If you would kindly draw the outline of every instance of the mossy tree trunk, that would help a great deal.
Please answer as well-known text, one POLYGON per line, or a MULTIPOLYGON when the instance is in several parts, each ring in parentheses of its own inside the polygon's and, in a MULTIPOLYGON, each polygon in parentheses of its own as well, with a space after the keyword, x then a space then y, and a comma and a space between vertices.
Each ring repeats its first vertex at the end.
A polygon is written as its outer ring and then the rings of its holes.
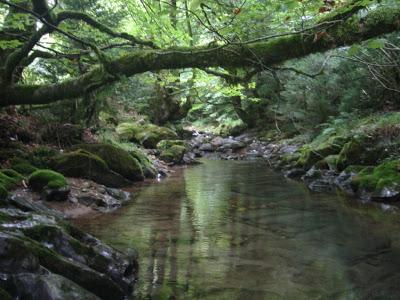
MULTIPOLYGON (((370 11, 365 17, 354 15, 342 21, 337 21, 334 25, 330 22, 328 27, 323 29, 319 28, 304 34, 294 34, 266 39, 245 44, 231 44, 214 47, 197 47, 166 49, 144 49, 132 50, 130 54, 110 61, 106 60, 83 75, 57 84, 28 86, 15 84, 10 81, 10 68, 15 71, 25 56, 28 56, 37 37, 54 30, 54 28, 45 26, 37 32, 33 33, 30 43, 26 44, 18 51, 8 57, 5 68, 0 71, 1 78, 0 87, 0 106, 27 104, 43 104, 65 99, 75 98, 83 95, 89 91, 115 81, 121 76, 131 76, 148 71, 155 71, 165 69, 195 68, 216 67, 273 66, 290 59, 297 58, 313 53, 325 51, 334 48, 355 43, 400 29, 400 9, 396 8, 381 7, 370 11), (314 38, 322 29, 325 33, 318 39, 314 38)), ((80 19, 95 27, 100 25, 75 14, 71 16, 80 19)), ((56 26, 64 19, 55 16, 49 17, 56 26)), ((114 32, 101 28, 106 32, 112 35, 122 36, 114 32)), ((134 39, 133 37, 121 35, 128 39, 134 39)), ((150 46, 152 42, 141 42, 150 46)))

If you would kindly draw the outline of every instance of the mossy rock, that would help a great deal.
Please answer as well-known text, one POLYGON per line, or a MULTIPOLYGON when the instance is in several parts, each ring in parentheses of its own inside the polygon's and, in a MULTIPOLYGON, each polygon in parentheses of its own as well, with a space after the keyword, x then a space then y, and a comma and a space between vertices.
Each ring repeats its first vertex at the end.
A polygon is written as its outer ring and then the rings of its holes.
POLYGON ((323 170, 323 169, 328 170, 336 170, 337 168, 337 163, 338 155, 329 155, 323 159, 319 161, 315 164, 316 168, 323 170))
POLYGON ((39 191, 41 191, 45 189, 60 189, 68 186, 68 184, 64 176, 61 174, 57 172, 50 170, 45 169, 43 170, 38 170, 32 173, 29 178, 28 183, 30 187, 34 190, 39 191))
POLYGON ((23 178, 20 174, 12 172, 8 172, 11 170, 3 170, 6 172, 4 173, 2 171, 0 171, 0 186, 1 186, 6 190, 8 191, 9 190, 16 187, 21 181, 23 178), (10 176, 6 175, 7 172, 10 176))
POLYGON ((167 162, 175 163, 177 164, 182 162, 184 154, 185 154, 186 150, 187 149, 183 146, 177 145, 173 145, 173 146, 161 152, 160 157, 161 159, 167 162))
POLYGON ((77 150, 72 152, 61 154, 54 158, 52 164, 53 168, 66 176, 89 179, 101 184, 111 187, 123 187, 131 185, 133 183, 121 175, 109 169, 109 168, 105 161, 98 156, 85 150, 77 150))
POLYGON ((176 133, 172 130, 168 128, 159 126, 152 124, 144 124, 144 125, 133 123, 121 123, 116 130, 120 137, 124 139, 138 143, 144 146, 145 148, 154 149, 156 148, 158 142, 162 140, 177 139, 178 137, 176 133))
POLYGON ((142 167, 140 162, 125 150, 110 144, 79 144, 72 149, 82 149, 96 155, 102 159, 107 165, 109 169, 121 175, 129 180, 134 181, 143 180, 144 178, 142 167))
POLYGON ((12 169, 2 169, 1 172, 6 175, 20 182, 21 181, 25 179, 23 175, 22 175, 18 172, 12 169))
POLYGON ((27 162, 28 163, 19 163, 11 166, 11 168, 21 174, 25 175, 29 175, 36 171, 38 169, 27 162))
POLYGON ((138 148, 133 148, 128 151, 131 156, 138 160, 141 165, 143 172, 144 176, 147 178, 155 178, 157 175, 157 171, 153 164, 151 160, 143 151, 138 148))
POLYGON ((186 147, 187 147, 187 142, 183 140, 161 140, 157 145, 157 149, 160 150, 166 150, 170 148, 175 145, 186 147))
POLYGON ((44 146, 39 146, 29 153, 27 159, 32 165, 40 169, 46 169, 50 167, 51 162, 53 158, 59 154, 59 151, 50 147, 44 146))
POLYGON ((347 166, 352 165, 373 165, 377 163, 380 159, 385 159, 386 155, 385 151, 383 151, 382 146, 376 143, 376 140, 365 137, 360 137, 352 140, 345 144, 339 154, 337 165, 339 170, 344 170, 347 166))
POLYGON ((307 145, 302 147, 300 150, 301 155, 296 164, 298 167, 302 167, 308 169, 318 162, 322 160, 327 156, 339 154, 346 140, 344 137, 337 136, 333 136, 323 143, 319 145, 315 146, 307 145))
POLYGON ((352 186, 356 189, 364 189, 369 192, 379 193, 385 188, 400 188, 400 160, 394 160, 383 163, 376 167, 367 167, 363 169, 353 178, 352 182, 352 186))
POLYGON ((9 193, 8 192, 3 185, 0 184, 0 200, 2 200, 6 199, 9 193))

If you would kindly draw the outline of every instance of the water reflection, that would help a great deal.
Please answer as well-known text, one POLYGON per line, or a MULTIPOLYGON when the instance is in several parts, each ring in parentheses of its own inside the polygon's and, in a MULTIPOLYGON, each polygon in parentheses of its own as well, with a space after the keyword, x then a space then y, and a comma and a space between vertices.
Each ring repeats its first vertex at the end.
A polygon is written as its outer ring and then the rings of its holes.
POLYGON ((114 213, 80 224, 86 229, 121 250, 136 248, 140 254, 140 284, 137 298, 166 299, 394 299, 400 298, 399 274, 400 256, 397 233, 399 227, 393 222, 385 222, 391 215, 376 208, 352 208, 336 195, 311 195, 301 183, 290 181, 268 170, 262 163, 249 162, 206 161, 203 165, 187 169, 179 174, 160 183, 142 189, 132 204, 114 213))

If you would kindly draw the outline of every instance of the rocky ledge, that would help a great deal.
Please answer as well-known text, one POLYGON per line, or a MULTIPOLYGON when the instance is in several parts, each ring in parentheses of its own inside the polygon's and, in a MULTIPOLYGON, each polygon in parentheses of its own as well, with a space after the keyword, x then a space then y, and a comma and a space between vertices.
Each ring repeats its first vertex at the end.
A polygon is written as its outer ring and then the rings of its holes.
POLYGON ((1 201, 0 218, 0 299, 124 299, 133 292, 138 270, 136 256, 133 251, 130 255, 125 255, 102 243, 91 235, 85 233, 65 222, 61 213, 51 209, 39 202, 16 196, 11 196, 1 201))

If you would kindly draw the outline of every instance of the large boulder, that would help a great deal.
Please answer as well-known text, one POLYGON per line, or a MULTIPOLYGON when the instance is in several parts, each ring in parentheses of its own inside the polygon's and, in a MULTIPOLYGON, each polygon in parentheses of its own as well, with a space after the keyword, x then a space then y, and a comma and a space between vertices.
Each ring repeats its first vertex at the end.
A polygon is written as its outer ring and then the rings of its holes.
POLYGON ((299 150, 301 154, 297 162, 296 167, 302 167, 306 169, 310 169, 314 164, 328 156, 338 154, 341 150, 346 141, 346 138, 338 136, 334 136, 330 138, 325 142, 317 145, 316 146, 312 145, 307 145, 303 147, 299 150))
POLYGON ((39 212, 24 212, 11 206, 6 209, 0 209, 0 267, 2 275, 0 279, 0 295, 9 295, 13 299, 125 299, 132 293, 137 273, 137 264, 135 256, 128 257, 103 244, 95 238, 56 218, 39 212))
POLYGON ((61 154, 55 157, 52 164, 54 169, 66 176, 89 179, 101 184, 111 187, 123 187, 131 185, 133 183, 121 175, 111 170, 110 169, 105 161, 95 154, 82 150, 77 150, 75 151, 61 154))
POLYGON ((160 158, 166 162, 178 164, 182 162, 188 146, 187 142, 182 140, 162 140, 157 144, 157 148, 160 152, 160 158))
POLYGON ((132 181, 136 181, 143 180, 144 178, 142 167, 140 162, 126 151, 125 150, 110 144, 100 144, 79 144, 72 148, 72 149, 76 150, 81 149, 96 155, 102 159, 107 165, 109 169, 115 172, 132 181))
POLYGON ((352 165, 363 165, 367 166, 376 164, 379 159, 383 159, 387 154, 382 146, 378 143, 377 138, 364 136, 355 138, 345 144, 341 150, 338 157, 337 161, 337 165, 339 170, 344 170, 347 166, 352 165))
POLYGON ((138 148, 134 147, 133 147, 127 152, 140 163, 143 171, 143 175, 147 178, 155 178, 157 175, 157 171, 153 163, 149 157, 143 151, 138 148))
POLYGON ((120 137, 127 140, 138 143, 149 149, 155 149, 157 145, 161 140, 176 139, 178 138, 177 134, 172 130, 168 128, 159 126, 152 124, 148 124, 126 123, 121 123, 116 130, 120 137))
POLYGON ((174 145, 169 148, 161 152, 160 157, 164 161, 177 164, 182 163, 186 149, 184 146, 176 145, 174 145))

